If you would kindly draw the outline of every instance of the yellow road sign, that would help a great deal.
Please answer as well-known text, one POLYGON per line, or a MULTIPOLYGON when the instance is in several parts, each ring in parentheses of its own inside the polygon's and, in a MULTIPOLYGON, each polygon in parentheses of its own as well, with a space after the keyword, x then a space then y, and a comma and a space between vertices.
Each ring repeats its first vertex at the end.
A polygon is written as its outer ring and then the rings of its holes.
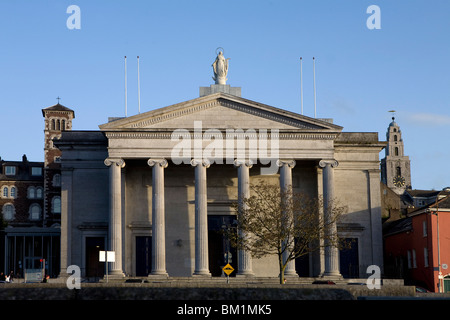
POLYGON ((227 264, 223 269, 224 272, 228 275, 230 275, 234 270, 234 268, 229 264, 227 264))

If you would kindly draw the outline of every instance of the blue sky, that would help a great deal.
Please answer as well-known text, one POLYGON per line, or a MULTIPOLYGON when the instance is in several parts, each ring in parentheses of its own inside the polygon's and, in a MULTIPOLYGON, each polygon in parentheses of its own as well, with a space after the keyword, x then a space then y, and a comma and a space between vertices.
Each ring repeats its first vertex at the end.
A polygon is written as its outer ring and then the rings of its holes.
POLYGON ((314 117, 312 57, 316 57, 317 118, 331 118, 346 131, 379 132, 379 140, 386 140, 386 130, 391 120, 390 110, 396 110, 396 122, 401 126, 406 154, 411 157, 412 185, 414 189, 440 189, 450 185, 450 167, 446 164, 450 158, 450 18, 450 1, 362 0, 273 1, 259 0, 198 1, 50 0, 0 0, 0 142, 0 157, 6 160, 20 160, 24 153, 32 161, 43 161, 43 120, 41 109, 56 104, 59 95, 62 104, 75 110, 74 130, 96 130, 112 116, 124 116, 124 56, 127 56, 128 117, 138 113, 137 92, 137 56, 140 56, 141 113, 198 97, 199 87, 213 84, 211 64, 214 60, 216 47, 223 47, 230 62, 227 84, 242 87, 242 97, 300 113, 300 56, 303 60, 304 115, 314 117), (370 5, 379 5, 381 29, 368 30, 366 22, 371 15, 365 12, 370 5), (71 14, 65 11, 71 4, 80 7, 81 29, 68 29, 66 23, 71 14))

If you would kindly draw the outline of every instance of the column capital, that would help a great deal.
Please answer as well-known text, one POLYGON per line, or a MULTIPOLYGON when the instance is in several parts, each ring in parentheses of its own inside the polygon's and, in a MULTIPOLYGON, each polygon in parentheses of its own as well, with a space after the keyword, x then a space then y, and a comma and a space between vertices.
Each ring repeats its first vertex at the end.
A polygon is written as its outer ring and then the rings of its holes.
POLYGON ((168 164, 168 161, 166 159, 162 158, 163 159, 149 159, 147 162, 148 165, 152 167, 157 164, 161 167, 163 168, 167 168, 168 164))
POLYGON ((289 167, 290 168, 294 168, 296 164, 296 161, 292 159, 288 160, 286 160, 278 159, 276 162, 277 166, 280 167, 285 166, 285 165, 289 167))
POLYGON ((253 164, 253 161, 251 160, 245 160, 235 159, 233 163, 235 167, 239 167, 243 165, 244 165, 249 168, 252 168, 253 164))
POLYGON ((210 166, 210 161, 207 159, 192 159, 190 162, 193 167, 195 167, 200 164, 204 167, 209 168, 210 166))
POLYGON ((119 158, 108 158, 104 160, 104 164, 107 166, 112 166, 110 165, 114 164, 120 167, 121 168, 125 167, 125 161, 123 159, 119 158))
POLYGON ((333 168, 336 168, 339 164, 337 160, 331 159, 329 160, 320 160, 319 165, 321 168, 325 168, 328 164, 329 165, 333 168))

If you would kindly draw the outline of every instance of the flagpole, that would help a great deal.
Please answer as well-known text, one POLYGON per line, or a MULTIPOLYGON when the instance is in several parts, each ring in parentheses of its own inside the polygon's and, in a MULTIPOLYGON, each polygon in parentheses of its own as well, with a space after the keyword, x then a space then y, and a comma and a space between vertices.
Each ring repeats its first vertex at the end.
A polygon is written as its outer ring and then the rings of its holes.
POLYGON ((313 73, 314 79, 314 115, 315 119, 317 117, 316 110, 316 85, 315 68, 315 57, 313 57, 313 71, 314 75, 313 73))
POLYGON ((139 56, 137 56, 137 60, 138 74, 138 111, 140 114, 140 82, 139 65, 139 56))
POLYGON ((127 57, 125 55, 124 59, 125 63, 125 75, 124 73, 125 80, 125 84, 124 82, 125 88, 125 117, 127 117, 127 67, 126 62, 127 57))
POLYGON ((301 113, 303 116, 303 86, 302 82, 303 84, 302 77, 302 57, 300 57, 300 68, 301 66, 300 70, 301 89, 301 113))

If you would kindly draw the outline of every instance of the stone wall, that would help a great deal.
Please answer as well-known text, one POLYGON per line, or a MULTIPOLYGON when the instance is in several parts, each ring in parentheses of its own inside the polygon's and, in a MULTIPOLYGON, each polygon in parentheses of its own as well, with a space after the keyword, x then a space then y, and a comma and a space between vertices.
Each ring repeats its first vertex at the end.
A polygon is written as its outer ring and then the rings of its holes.
POLYGON ((414 286, 384 286, 380 289, 369 290, 366 286, 346 285, 300 285, 250 284, 206 284, 194 283, 174 284, 170 285, 163 283, 93 283, 82 284, 80 289, 68 289, 64 284, 32 284, 0 284, 0 300, 127 300, 258 300, 354 300, 360 297, 384 297, 388 296, 405 297, 415 297, 415 290, 414 286))

